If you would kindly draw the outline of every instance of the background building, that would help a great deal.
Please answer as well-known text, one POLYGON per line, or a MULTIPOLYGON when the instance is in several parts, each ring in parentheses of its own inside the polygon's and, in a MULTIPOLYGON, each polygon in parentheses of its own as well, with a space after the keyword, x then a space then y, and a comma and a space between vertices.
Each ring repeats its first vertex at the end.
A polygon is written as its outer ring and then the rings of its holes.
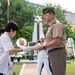
POLYGON ((72 27, 73 30, 75 27, 75 13, 73 13, 69 11, 67 11, 66 16, 66 20, 70 21, 70 23, 72 27))

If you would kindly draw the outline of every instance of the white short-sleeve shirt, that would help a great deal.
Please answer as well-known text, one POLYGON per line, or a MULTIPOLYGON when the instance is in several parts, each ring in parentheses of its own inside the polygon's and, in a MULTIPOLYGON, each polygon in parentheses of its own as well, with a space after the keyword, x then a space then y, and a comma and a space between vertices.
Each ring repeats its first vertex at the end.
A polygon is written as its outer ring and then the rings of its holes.
POLYGON ((10 50, 14 48, 12 44, 12 42, 8 34, 7 33, 6 31, 2 36, 1 34, 0 41, 0 73, 4 73, 5 74, 8 67, 9 55, 9 50, 10 50))

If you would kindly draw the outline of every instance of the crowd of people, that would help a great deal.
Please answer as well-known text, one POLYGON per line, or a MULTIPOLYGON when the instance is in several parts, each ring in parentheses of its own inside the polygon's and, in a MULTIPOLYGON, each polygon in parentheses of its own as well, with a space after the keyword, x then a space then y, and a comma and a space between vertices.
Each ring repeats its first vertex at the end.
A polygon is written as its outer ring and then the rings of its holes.
MULTIPOLYGON (((10 75, 8 74, 8 70, 9 66, 11 66, 10 55, 20 52, 25 52, 30 50, 34 50, 38 51, 38 55, 37 70, 37 75, 41 75, 41 72, 44 65, 45 69, 46 67, 47 75, 66 75, 66 57, 67 53, 65 48, 66 40, 66 34, 64 26, 61 22, 56 19, 56 15, 55 11, 53 7, 46 7, 48 8, 44 8, 43 11, 45 21, 47 22, 49 26, 48 25, 48 29, 46 33, 45 40, 44 37, 39 39, 41 40, 39 41, 37 41, 36 46, 25 47, 21 48, 14 48, 14 46, 12 44, 11 38, 15 38, 14 37, 16 34, 18 30, 18 28, 19 28, 17 23, 13 21, 11 21, 8 23, 7 24, 4 30, 6 31, 2 34, 0 34, 1 35, 0 38, 0 75, 10 75), (50 63, 50 67, 49 65, 50 63)), ((14 65, 13 63, 12 65, 14 65)))

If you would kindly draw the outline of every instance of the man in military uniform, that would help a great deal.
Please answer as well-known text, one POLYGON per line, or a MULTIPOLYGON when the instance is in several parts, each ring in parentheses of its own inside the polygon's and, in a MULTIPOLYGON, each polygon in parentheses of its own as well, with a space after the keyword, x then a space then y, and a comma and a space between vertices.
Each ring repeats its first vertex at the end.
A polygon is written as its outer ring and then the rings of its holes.
POLYGON ((65 47, 66 41, 66 35, 64 27, 61 23, 57 20, 56 19, 54 8, 50 7, 43 9, 44 18, 45 20, 49 25, 46 35, 46 45, 42 46, 37 46, 36 49, 39 50, 48 50, 49 54, 49 58, 50 62, 51 62, 53 75, 66 75, 66 53, 67 55, 65 47))

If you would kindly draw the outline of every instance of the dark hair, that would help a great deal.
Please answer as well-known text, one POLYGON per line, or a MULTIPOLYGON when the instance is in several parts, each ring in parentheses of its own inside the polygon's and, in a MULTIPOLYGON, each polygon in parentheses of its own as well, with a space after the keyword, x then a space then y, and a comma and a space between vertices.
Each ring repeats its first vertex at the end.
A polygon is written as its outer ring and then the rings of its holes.
POLYGON ((2 28, 0 28, 0 37, 2 32, 2 34, 3 34, 5 30, 2 28))
POLYGON ((14 30, 18 31, 19 26, 18 25, 16 22, 12 21, 11 21, 8 23, 7 24, 5 28, 5 31, 8 32, 10 32, 11 28, 14 32, 14 30))
POLYGON ((55 12, 53 7, 48 7, 46 8, 45 8, 42 10, 43 14, 49 13, 53 13, 55 16, 55 12))
POLYGON ((0 28, 0 33, 4 33, 5 30, 2 28, 0 28))

